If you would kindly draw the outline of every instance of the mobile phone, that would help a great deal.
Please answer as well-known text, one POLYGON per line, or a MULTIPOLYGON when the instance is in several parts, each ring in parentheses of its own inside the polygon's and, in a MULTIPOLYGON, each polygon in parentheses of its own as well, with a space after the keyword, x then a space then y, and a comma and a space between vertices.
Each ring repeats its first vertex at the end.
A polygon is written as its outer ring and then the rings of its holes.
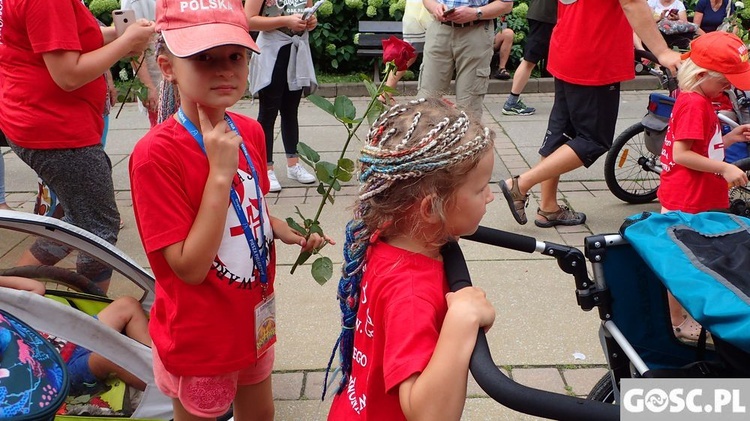
POLYGON ((455 8, 451 8, 444 11, 442 16, 444 17, 448 16, 453 13, 454 13, 456 9, 455 8))
POLYGON ((302 16, 302 19, 305 20, 309 19, 317 10, 324 2, 324 0, 319 0, 312 6, 304 9, 302 16))
POLYGON ((115 27, 116 33, 118 37, 122 35, 128 26, 132 24, 136 21, 135 12, 134 10, 115 10, 112 12, 113 22, 115 27))

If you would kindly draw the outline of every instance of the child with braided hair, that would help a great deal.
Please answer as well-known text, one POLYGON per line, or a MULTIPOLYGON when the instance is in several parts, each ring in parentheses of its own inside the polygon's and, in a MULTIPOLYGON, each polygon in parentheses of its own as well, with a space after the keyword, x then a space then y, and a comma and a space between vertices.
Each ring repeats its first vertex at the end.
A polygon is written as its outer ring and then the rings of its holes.
POLYGON ((329 420, 392 420, 421 418, 446 420, 459 419, 465 402, 469 360, 479 327, 489 329, 494 321, 494 310, 481 289, 473 287, 450 293, 447 284, 439 248, 447 242, 474 232, 493 197, 488 185, 494 162, 492 149, 494 133, 464 112, 438 99, 420 99, 392 107, 377 119, 370 130, 360 158, 360 195, 355 205, 354 217, 347 225, 343 272, 338 291, 342 317, 342 332, 336 345, 340 349, 342 380, 328 416, 329 420))

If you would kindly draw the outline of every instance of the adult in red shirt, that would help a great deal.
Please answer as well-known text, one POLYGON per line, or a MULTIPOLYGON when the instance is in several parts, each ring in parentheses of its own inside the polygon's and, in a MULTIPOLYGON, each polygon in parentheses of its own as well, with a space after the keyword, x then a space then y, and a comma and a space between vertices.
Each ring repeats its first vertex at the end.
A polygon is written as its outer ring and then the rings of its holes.
POLYGON ((612 143, 619 107, 620 82, 634 78, 634 51, 632 41, 633 29, 663 64, 675 71, 681 60, 679 54, 669 49, 653 21, 650 8, 644 0, 560 0, 557 24, 553 31, 550 45, 548 71, 555 77, 555 98, 544 140, 540 149, 541 161, 525 173, 499 182, 515 220, 522 225, 527 222, 525 211, 529 190, 535 185, 541 183, 541 195, 535 223, 539 227, 584 224, 586 217, 583 213, 573 211, 557 203, 557 186, 561 175, 582 166, 589 167, 600 156, 607 152, 612 143))
MULTIPOLYGON (((113 244, 117 241, 119 217, 115 202, 110 162, 101 145, 106 86, 103 74, 120 59, 143 51, 154 31, 152 22, 138 21, 117 39, 114 28, 100 28, 95 18, 80 0, 3 0, 0 9, 0 127, 13 151, 41 177, 57 195, 65 212, 64 220, 89 231, 113 244)), ((54 264, 68 254, 67 249, 45 240, 38 240, 22 260, 22 264, 54 264)), ((106 290, 111 272, 88 256, 79 255, 77 264, 79 272, 98 283, 106 290)))

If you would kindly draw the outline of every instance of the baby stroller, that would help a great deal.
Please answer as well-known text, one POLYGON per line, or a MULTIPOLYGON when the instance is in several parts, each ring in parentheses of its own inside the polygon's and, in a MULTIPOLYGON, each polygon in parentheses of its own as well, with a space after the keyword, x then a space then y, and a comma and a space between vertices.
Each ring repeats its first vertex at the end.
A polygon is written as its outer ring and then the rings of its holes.
MULTIPOLYGON (((492 359, 484 332, 480 330, 470 365, 471 373, 481 388, 496 401, 516 411, 544 418, 564 420, 619 420, 619 382, 625 378, 728 377, 747 377, 750 346, 750 300, 746 300, 749 289, 743 278, 723 271, 722 276, 705 276, 706 272, 696 270, 688 283, 701 282, 686 289, 681 277, 665 276, 664 270, 689 271, 681 264, 688 258, 671 254, 666 264, 658 265, 659 254, 649 251, 655 258, 646 262, 636 250, 644 244, 655 243, 663 247, 672 231, 695 240, 696 248, 710 250, 707 260, 728 255, 717 252, 704 241, 719 238, 733 248, 742 247, 736 255, 744 255, 734 267, 739 271, 750 269, 746 241, 750 232, 750 220, 725 213, 708 213, 692 216, 675 212, 663 215, 644 214, 630 217, 623 232, 640 244, 636 247, 620 234, 588 236, 585 241, 585 253, 574 247, 540 241, 533 238, 483 227, 465 239, 529 253, 536 252, 556 258, 560 269, 574 277, 578 305, 585 311, 597 308, 601 322, 599 335, 610 371, 600 380, 585 399, 534 389, 514 382, 503 373, 492 359), (668 313, 664 278, 667 286, 696 319, 713 334, 715 349, 682 342, 673 335, 668 313), (722 310, 709 305, 720 297, 722 310), (726 313, 726 303, 731 301, 733 311, 726 313), (722 280, 731 279, 734 286, 723 285, 722 280), (589 279, 587 259, 594 277, 589 279)), ((446 272, 452 292, 472 284, 458 243, 449 243, 443 250, 446 272)), ((725 261, 717 260, 720 266, 731 266, 725 261)))
MULTIPOLYGON (((162 394, 154 384, 151 349, 113 330, 91 317, 110 302, 95 285, 72 270, 64 268, 69 261, 64 260, 55 267, 27 267, 4 269, 0 274, 30 277, 49 282, 45 298, 30 292, 0 287, 0 310, 30 325, 34 329, 77 344, 101 355, 122 367, 146 383, 146 391, 136 393, 130 390, 118 379, 108 380, 105 390, 85 401, 75 396, 67 396, 67 389, 60 388, 56 395, 63 398, 65 411, 56 418, 75 419, 74 415, 108 416, 114 419, 172 419, 172 401, 162 394), (55 289, 54 284, 63 288, 55 289)), ((47 238, 94 257, 114 269, 113 282, 129 283, 128 292, 131 296, 140 294, 139 300, 146 311, 150 309, 154 295, 154 278, 120 250, 90 233, 57 219, 13 211, 0 211, 0 227, 5 238, 25 249, 28 235, 47 238)), ((41 403, 32 401, 36 406, 41 403)))

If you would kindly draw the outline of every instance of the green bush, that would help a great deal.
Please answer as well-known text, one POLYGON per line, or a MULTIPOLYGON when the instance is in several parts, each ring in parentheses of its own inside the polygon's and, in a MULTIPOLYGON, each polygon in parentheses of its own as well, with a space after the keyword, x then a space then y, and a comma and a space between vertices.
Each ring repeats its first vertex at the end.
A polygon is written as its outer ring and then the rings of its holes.
POLYGON ((91 0, 88 6, 93 15, 98 19, 108 26, 112 24, 112 11, 119 9, 120 5, 118 0, 91 0))

